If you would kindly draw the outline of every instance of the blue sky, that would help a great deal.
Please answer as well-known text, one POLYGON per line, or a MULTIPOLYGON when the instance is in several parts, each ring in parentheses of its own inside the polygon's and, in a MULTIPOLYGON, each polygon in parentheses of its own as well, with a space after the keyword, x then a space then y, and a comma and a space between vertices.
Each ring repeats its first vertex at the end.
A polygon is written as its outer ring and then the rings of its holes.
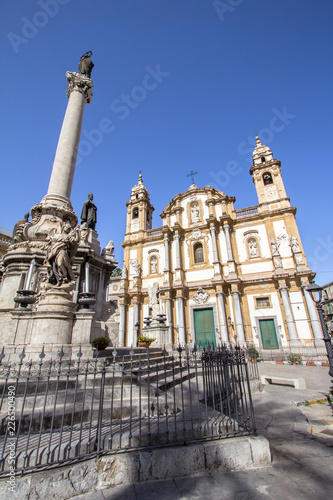
POLYGON ((0 137, 2 204, 0 225, 11 230, 17 220, 46 194, 59 134, 66 107, 66 71, 76 71, 80 55, 93 49, 93 100, 85 109, 79 162, 76 169, 71 201, 78 215, 89 191, 93 192, 98 211, 97 229, 102 247, 114 239, 116 258, 121 262, 126 216, 126 202, 141 170, 154 208, 153 227, 161 226, 159 215, 174 195, 187 190, 191 182, 187 175, 192 169, 198 172, 195 181, 198 186, 211 185, 236 198, 235 209, 257 205, 257 196, 249 172, 256 131, 282 163, 282 172, 286 190, 292 205, 297 207, 297 222, 309 264, 317 274, 316 282, 323 284, 333 280, 332 171, 332 39, 333 3, 329 0, 220 0, 14 0, 2 2, 0 23, 3 67, 1 83, 1 132, 0 137), (142 91, 143 82, 148 83, 146 91, 142 91))

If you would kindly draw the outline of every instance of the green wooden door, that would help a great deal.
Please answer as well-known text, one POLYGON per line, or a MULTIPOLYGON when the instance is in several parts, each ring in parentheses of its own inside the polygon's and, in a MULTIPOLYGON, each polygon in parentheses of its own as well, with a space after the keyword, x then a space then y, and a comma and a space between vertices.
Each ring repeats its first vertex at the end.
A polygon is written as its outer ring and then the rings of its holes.
POLYGON ((262 342, 264 350, 265 349, 278 349, 279 347, 274 320, 272 319, 266 319, 264 320, 259 320, 262 342))
POLYGON ((216 341, 214 323, 213 308, 207 309, 198 309, 194 310, 195 339, 197 347, 206 347, 209 342, 210 346, 216 346, 216 341))

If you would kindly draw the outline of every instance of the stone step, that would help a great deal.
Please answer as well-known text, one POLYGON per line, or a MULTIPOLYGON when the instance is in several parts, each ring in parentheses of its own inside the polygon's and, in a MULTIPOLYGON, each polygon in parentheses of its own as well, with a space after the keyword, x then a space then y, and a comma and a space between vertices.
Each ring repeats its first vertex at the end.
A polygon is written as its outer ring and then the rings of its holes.
MULTIPOLYGON (((82 421, 83 423, 96 422, 99 416, 99 402, 96 398, 93 404, 75 401, 75 405, 67 403, 66 407, 57 406, 54 412, 54 406, 50 405, 41 408, 35 408, 31 412, 24 410, 21 418, 21 410, 15 410, 15 428, 17 432, 21 420, 20 434, 24 434, 30 432, 37 433, 41 430, 45 432, 55 429, 56 430, 64 426, 79 425, 82 421)), ((115 398, 110 399, 106 394, 104 398, 103 405, 102 418, 114 421, 130 418, 140 418, 157 415, 173 414, 178 411, 173 401, 170 397, 156 397, 155 394, 141 394, 141 399, 134 399, 129 397, 115 398)), ((8 422, 5 418, 1 423, 0 436, 0 444, 4 437, 8 422)))

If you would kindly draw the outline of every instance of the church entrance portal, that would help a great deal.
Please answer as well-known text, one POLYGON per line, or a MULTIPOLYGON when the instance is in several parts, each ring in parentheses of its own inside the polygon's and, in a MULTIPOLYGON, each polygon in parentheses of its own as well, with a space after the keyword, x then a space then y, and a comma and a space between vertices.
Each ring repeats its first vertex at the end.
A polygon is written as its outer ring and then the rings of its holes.
POLYGON ((209 344, 211 347, 216 345, 214 322, 213 308, 207 308, 205 309, 194 309, 195 340, 197 347, 205 347, 209 344))
POLYGON ((278 349, 279 347, 278 341, 276 333, 275 324, 273 319, 266 319, 264 320, 259 320, 260 329, 262 341, 263 349, 278 349))

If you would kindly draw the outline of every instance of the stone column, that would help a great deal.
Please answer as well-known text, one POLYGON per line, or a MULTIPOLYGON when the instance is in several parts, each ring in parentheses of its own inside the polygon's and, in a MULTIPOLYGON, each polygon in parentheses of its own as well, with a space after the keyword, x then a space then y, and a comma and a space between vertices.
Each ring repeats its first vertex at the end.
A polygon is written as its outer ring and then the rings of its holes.
POLYGON ((121 303, 120 304, 119 306, 120 310, 120 316, 119 335, 119 346, 122 347, 125 345, 125 325, 126 309, 126 305, 121 303))
POLYGON ((91 102, 91 89, 93 85, 92 80, 83 75, 75 73, 67 72, 66 75, 68 82, 67 94, 69 99, 58 143, 47 194, 42 201, 44 204, 49 202, 69 208, 71 208, 70 198, 75 168, 80 138, 85 103, 91 102))
POLYGON ((180 253, 180 237, 177 233, 175 236, 176 248, 176 262, 175 269, 179 269, 181 268, 180 253))
POLYGON ((169 271, 170 270, 169 253, 169 240, 168 236, 164 236, 164 241, 165 259, 165 271, 169 271))
POLYGON ((183 345, 186 343, 185 335, 184 316, 184 308, 183 297, 179 296, 177 298, 177 319, 179 335, 178 338, 178 342, 183 345))
POLYGON ((220 324, 221 338, 222 342, 225 343, 229 342, 228 333, 226 314, 223 295, 224 295, 223 292, 217 292, 216 294, 218 302, 218 307, 220 324))
POLYGON ((134 302, 133 313, 133 335, 131 344, 133 347, 137 347, 137 330, 135 326, 135 325, 139 320, 139 304, 136 300, 136 302, 134 302))
POLYGON ((284 287, 280 287, 280 291, 282 299, 285 312, 287 325, 289 333, 290 340, 290 344, 291 346, 295 344, 297 344, 298 339, 296 327, 293 315, 289 298, 288 290, 286 286, 282 286, 284 287))
POLYGON ((234 260, 231 242, 230 233, 230 229, 228 224, 226 224, 223 226, 226 239, 227 249, 228 257, 228 261, 232 261, 234 260))
POLYGON ((233 291, 232 293, 234 305, 235 314, 236 328, 238 339, 239 342, 245 342, 245 336, 243 322, 240 303, 239 295, 239 291, 233 291))
POLYGON ((214 263, 219 262, 218 250, 217 243, 216 235, 216 231, 215 227, 210 227, 211 237, 212 237, 213 255, 214 263))
POLYGON ((317 313, 317 311, 314 303, 309 292, 306 289, 307 284, 306 286, 302 286, 304 294, 306 301, 307 308, 309 313, 311 324, 315 339, 315 343, 317 341, 323 341, 323 334, 317 313))
POLYGON ((173 343, 172 334, 172 329, 173 325, 172 321, 171 302, 171 298, 167 297, 165 297, 166 305, 166 314, 167 322, 169 333, 169 343, 171 344, 173 343))

